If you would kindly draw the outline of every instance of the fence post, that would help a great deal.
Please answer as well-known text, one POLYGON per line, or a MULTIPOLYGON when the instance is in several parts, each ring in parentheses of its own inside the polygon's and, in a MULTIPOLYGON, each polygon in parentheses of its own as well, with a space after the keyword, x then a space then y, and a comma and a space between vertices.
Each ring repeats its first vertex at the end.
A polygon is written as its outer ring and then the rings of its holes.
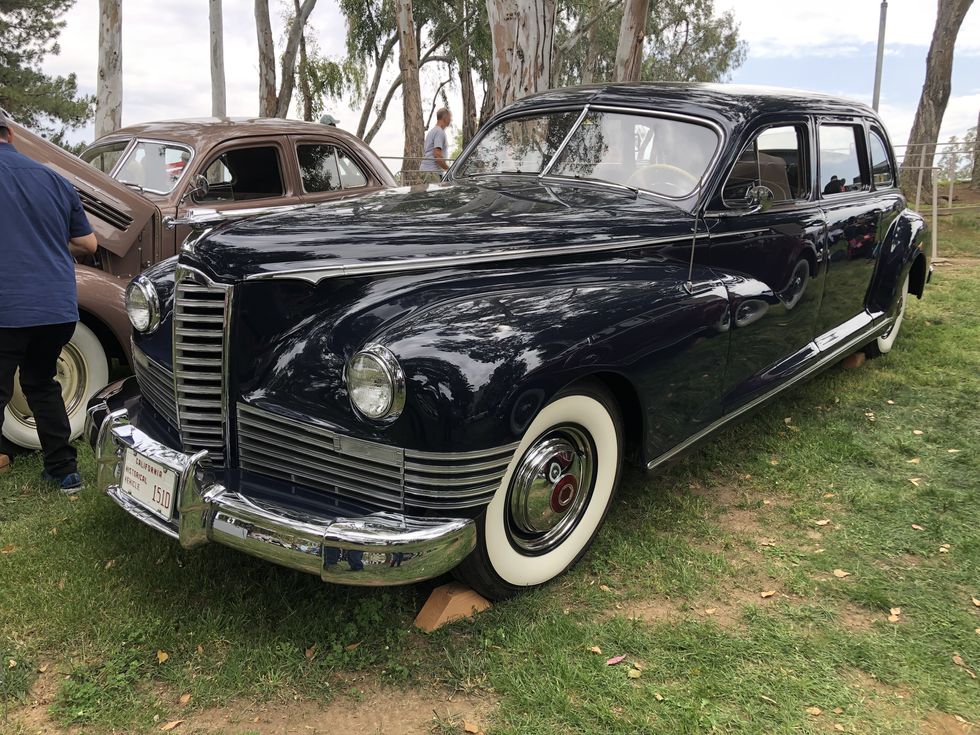
POLYGON ((956 162, 957 156, 955 147, 953 147, 953 151, 951 154, 949 166, 949 190, 948 205, 951 209, 953 205, 954 184, 956 169, 956 162))
POLYGON ((937 249, 938 235, 938 169, 933 171, 933 191, 932 214, 931 253, 931 260, 934 262, 938 257, 937 249))
POLYGON ((915 205, 915 210, 918 211, 920 207, 922 185, 923 183, 925 146, 920 148, 919 166, 915 205))

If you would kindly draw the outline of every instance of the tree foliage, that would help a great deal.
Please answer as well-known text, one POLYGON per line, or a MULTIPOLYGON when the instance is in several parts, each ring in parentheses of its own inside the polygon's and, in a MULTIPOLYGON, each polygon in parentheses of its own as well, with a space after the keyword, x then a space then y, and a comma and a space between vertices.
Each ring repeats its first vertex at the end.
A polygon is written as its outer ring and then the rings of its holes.
POLYGON ((939 181, 948 182, 952 170, 954 181, 971 181, 974 173, 974 153, 977 142, 977 126, 968 129, 962 139, 955 135, 949 137, 946 145, 942 147, 943 153, 936 159, 939 181))
POLYGON ((94 98, 78 94, 77 78, 74 73, 64 77, 44 74, 41 70, 41 62, 48 55, 56 55, 60 51, 57 40, 64 26, 63 15, 73 4, 75 0, 0 0, 0 101, 0 105, 23 124, 45 134, 62 136, 66 130, 79 127, 92 117, 94 98))
MULTIPOLYGON (((738 25, 731 11, 716 13, 713 0, 651 0, 644 44, 641 79, 648 81, 723 81, 745 60, 746 44, 738 39, 738 25)), ((560 7, 556 43, 556 84, 563 86, 612 80, 623 4, 620 0, 565 0, 560 7)))

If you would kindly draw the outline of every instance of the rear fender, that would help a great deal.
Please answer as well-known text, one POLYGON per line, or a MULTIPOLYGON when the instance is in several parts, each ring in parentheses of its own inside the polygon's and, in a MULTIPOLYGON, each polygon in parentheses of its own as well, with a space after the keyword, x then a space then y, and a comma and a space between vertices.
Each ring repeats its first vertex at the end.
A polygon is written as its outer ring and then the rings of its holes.
POLYGON ((909 292, 919 297, 923 296, 928 266, 923 242, 928 231, 922 216, 906 208, 894 221, 881 245, 876 269, 869 292, 868 307, 872 313, 878 312, 890 313, 897 303, 904 276, 910 274, 909 292))

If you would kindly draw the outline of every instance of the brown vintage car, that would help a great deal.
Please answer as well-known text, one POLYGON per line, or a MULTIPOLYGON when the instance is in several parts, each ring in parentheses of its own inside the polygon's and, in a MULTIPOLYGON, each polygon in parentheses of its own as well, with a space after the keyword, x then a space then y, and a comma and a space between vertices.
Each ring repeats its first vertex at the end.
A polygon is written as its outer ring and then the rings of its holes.
MULTIPOLYGON (((109 361, 114 357, 129 363, 131 327, 124 306, 124 291, 131 278, 150 265, 174 255, 190 230, 188 219, 219 220, 242 217, 272 209, 299 206, 362 194, 395 184, 383 161, 361 140, 331 125, 279 119, 202 119, 146 123, 123 128, 94 142, 78 158, 6 118, 19 151, 54 168, 75 184, 98 239, 100 248, 93 258, 75 264, 81 321, 71 342, 62 353, 58 374, 75 437, 82 432, 88 398, 108 382, 109 361)), ((19 445, 35 448, 39 445, 30 410, 18 385, 3 422, 3 434, 19 445)))

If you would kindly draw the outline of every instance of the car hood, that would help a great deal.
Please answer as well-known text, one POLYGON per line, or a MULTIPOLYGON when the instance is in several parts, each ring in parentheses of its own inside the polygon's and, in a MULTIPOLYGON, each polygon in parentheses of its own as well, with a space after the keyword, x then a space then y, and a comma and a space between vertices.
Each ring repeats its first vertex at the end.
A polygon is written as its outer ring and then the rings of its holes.
POLYGON ((324 277, 353 274, 363 270, 394 271, 422 265, 457 264, 460 258, 503 259, 563 254, 555 248, 572 252, 605 246, 621 247, 634 241, 638 245, 664 238, 691 237, 692 215, 676 207, 629 191, 590 184, 543 183, 532 177, 496 177, 477 181, 390 189, 360 198, 257 217, 220 227, 195 241, 191 257, 220 280, 298 276, 315 282, 324 277))
POLYGON ((159 215, 158 208, 144 197, 73 155, 59 146, 35 134, 15 122, 4 118, 6 124, 14 129, 14 145, 20 153, 53 169, 66 178, 76 189, 101 247, 118 256, 124 256, 136 242, 152 235, 153 218, 159 215))

